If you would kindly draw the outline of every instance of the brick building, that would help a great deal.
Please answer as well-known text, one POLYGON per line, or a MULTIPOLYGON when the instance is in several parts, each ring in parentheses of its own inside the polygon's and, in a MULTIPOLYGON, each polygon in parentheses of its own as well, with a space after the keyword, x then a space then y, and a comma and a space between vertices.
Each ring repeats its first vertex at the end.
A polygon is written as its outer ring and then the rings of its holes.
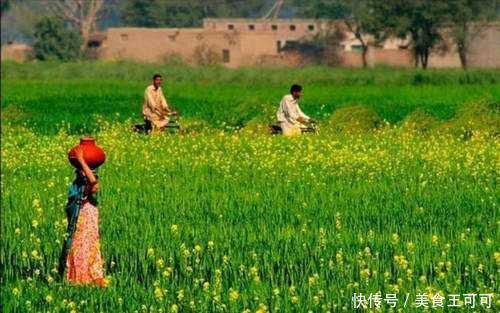
MULTIPOLYGON (((109 28, 104 33, 96 34, 90 44, 97 58, 108 60, 133 60, 143 62, 164 62, 173 57, 179 58, 189 63, 200 64, 221 63, 228 67, 275 64, 280 65, 301 65, 311 61, 302 52, 286 49, 298 43, 309 42, 317 36, 336 28, 343 34, 339 47, 338 55, 341 66, 362 67, 361 44, 345 27, 341 21, 302 19, 243 19, 239 18, 217 19, 208 18, 203 20, 203 26, 198 28, 109 28)), ((500 23, 493 23, 482 33, 473 39, 469 55, 469 66, 474 67, 500 67, 500 23)), ((385 65, 407 67, 413 66, 412 54, 408 47, 408 41, 391 38, 378 47, 370 46, 367 55, 368 66, 385 65)), ((430 54, 429 67, 460 67, 459 58, 451 42, 447 40, 451 46, 447 52, 430 54)), ((370 42, 371 38, 367 36, 366 40, 370 42)))
POLYGON ((296 41, 310 39, 326 26, 323 21, 313 20, 300 20, 290 19, 286 20, 240 19, 204 19, 202 28, 109 28, 106 32, 106 37, 99 49, 99 57, 105 59, 131 59, 139 61, 156 62, 164 61, 173 56, 177 56, 190 63, 200 63, 209 62, 222 63, 229 67, 234 67, 272 62, 279 62, 282 56, 281 51, 286 45, 296 41), (208 56, 212 56, 210 60, 203 60, 208 56))

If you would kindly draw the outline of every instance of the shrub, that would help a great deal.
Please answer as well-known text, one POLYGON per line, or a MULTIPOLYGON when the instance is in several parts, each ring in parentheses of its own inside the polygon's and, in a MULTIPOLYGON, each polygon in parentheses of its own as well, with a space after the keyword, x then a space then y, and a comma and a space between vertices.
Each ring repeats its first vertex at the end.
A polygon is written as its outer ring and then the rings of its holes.
POLYGON ((35 57, 40 60, 61 60, 66 61, 75 59, 80 57, 80 53, 81 37, 77 32, 70 29, 65 28, 64 24, 59 19, 45 17, 38 22, 35 27, 35 31, 34 35, 35 39, 34 50, 35 57))
POLYGON ((262 134, 268 133, 269 131, 268 127, 269 123, 266 123, 263 119, 259 117, 256 117, 251 120, 247 122, 241 130, 240 130, 242 133, 257 134, 257 133, 262 134))
POLYGON ((176 67, 188 67, 189 65, 183 58, 180 54, 176 53, 167 53, 163 58, 162 64, 163 66, 176 67))
POLYGON ((27 117, 28 114, 19 106, 13 103, 2 109, 1 119, 2 123, 18 122, 23 120, 23 119, 27 117))
POLYGON ((414 131, 422 134, 426 134, 437 127, 439 123, 436 118, 429 114, 425 110, 418 108, 406 116, 402 123, 402 129, 407 130, 414 131))
POLYGON ((330 118, 329 123, 325 128, 330 129, 336 132, 349 133, 363 133, 377 128, 381 126, 383 121, 377 113, 366 107, 359 105, 344 107, 335 111, 330 118))
POLYGON ((218 54, 214 48, 210 47, 205 44, 201 44, 196 47, 194 51, 193 57, 194 61, 197 65, 213 65, 220 64, 222 60, 222 58, 220 54, 218 54))
MULTIPOLYGON (((269 133, 268 125, 276 121, 276 114, 277 106, 273 104, 269 103, 262 103, 258 104, 254 103, 256 104, 247 105, 247 111, 249 111, 251 115, 245 115, 244 127, 240 130, 244 132, 263 133, 269 133)), ((244 116, 242 111, 241 116, 244 116)))
POLYGON ((301 66, 313 64, 321 64, 329 66, 339 66, 342 60, 340 54, 342 50, 341 42, 346 39, 344 32, 338 27, 334 25, 329 25, 324 29, 312 37, 306 37, 297 41, 286 41, 284 47, 280 47, 279 51, 284 53, 288 60, 298 66, 301 66))
POLYGON ((500 133, 500 103, 489 103, 484 100, 466 103, 459 108, 458 109, 454 118, 447 125, 450 130, 456 135, 466 139, 470 138, 476 133, 480 132, 485 134, 488 136, 498 136, 500 133))

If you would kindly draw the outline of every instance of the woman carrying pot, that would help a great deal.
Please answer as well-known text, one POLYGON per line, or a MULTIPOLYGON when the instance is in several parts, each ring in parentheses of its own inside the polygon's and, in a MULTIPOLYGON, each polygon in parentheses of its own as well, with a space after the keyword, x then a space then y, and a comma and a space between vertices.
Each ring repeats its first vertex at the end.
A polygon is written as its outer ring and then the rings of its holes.
POLYGON ((98 177, 95 172, 98 166, 104 163, 105 155, 103 150, 96 146, 92 138, 83 138, 80 144, 72 149, 69 154, 70 161, 76 168, 75 179, 70 187, 68 195, 68 202, 66 206, 66 212, 68 223, 67 232, 59 261, 58 271, 62 279, 65 271, 68 282, 76 284, 96 285, 104 288, 108 282, 104 279, 103 262, 100 251, 99 234, 99 214, 97 206, 96 194, 99 188, 98 177))

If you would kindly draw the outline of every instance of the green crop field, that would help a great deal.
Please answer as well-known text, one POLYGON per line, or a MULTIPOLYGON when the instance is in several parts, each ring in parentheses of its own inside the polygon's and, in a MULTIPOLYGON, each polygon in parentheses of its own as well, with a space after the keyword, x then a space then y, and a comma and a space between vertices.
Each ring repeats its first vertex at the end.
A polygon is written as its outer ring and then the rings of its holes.
POLYGON ((123 63, 2 63, 1 97, 2 217, 1 230, 2 308, 4 312, 356 312, 354 295, 365 295, 369 307, 377 293, 382 297, 380 312, 497 312, 499 307, 500 252, 498 175, 500 170, 500 70, 410 70, 381 68, 366 70, 332 69, 323 67, 227 70, 219 67, 197 68, 175 64, 163 65, 123 63), (73 286, 59 280, 54 272, 66 226, 64 206, 73 171, 67 160, 67 152, 84 135, 94 136, 109 158, 99 171, 101 186, 99 197, 101 248, 110 285, 106 288, 73 286), (164 89, 169 103, 181 113, 182 134, 143 135, 131 132, 132 125, 141 121, 141 105, 144 89, 155 71, 164 75, 164 89), (291 138, 267 134, 266 124, 272 121, 279 102, 293 82, 305 86, 301 109, 319 121, 318 133, 291 138), (474 309, 467 301, 466 293, 477 295, 474 309), (390 308, 387 295, 397 296, 396 308, 390 308), (455 307, 449 307, 452 295, 460 295, 455 307), (442 307, 433 307, 440 296, 444 298, 442 307), (427 298, 427 310, 418 299, 427 298))

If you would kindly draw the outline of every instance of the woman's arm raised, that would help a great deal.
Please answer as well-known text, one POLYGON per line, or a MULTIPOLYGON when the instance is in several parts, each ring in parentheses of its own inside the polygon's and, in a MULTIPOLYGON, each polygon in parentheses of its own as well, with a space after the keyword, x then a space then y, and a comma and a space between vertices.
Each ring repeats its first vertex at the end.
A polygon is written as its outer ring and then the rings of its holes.
POLYGON ((79 146, 78 145, 75 149, 75 153, 77 161, 80 163, 82 171, 87 179, 87 189, 86 187, 87 192, 92 194, 97 192, 99 185, 98 186, 98 181, 92 170, 90 168, 86 162, 83 155, 83 149, 79 146))

